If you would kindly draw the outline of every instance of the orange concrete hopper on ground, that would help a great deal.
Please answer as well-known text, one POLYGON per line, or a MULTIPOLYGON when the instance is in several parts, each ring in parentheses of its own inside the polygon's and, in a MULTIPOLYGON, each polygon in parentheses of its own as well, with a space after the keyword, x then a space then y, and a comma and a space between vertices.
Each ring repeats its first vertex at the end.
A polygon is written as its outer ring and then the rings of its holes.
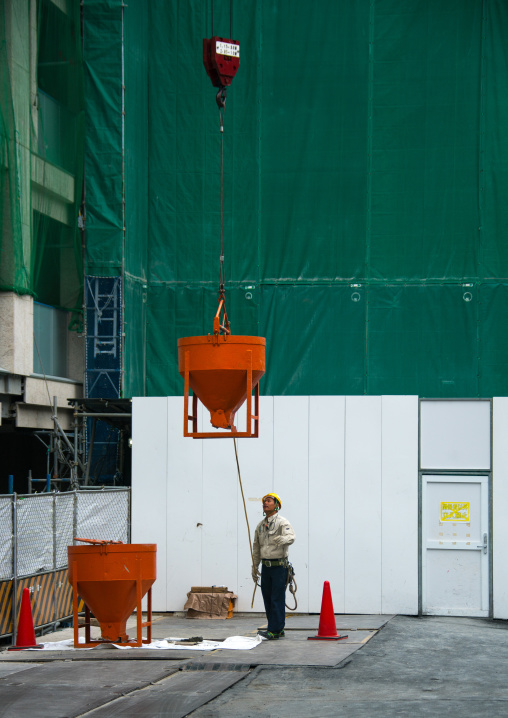
POLYGON ((68 546, 69 574, 69 581, 73 588, 74 640, 75 647, 86 647, 108 642, 140 646, 151 641, 152 608, 151 603, 151 588, 156 578, 156 544, 125 544, 117 542, 75 538, 76 541, 87 542, 86 546, 68 546), (85 602, 85 642, 80 644, 78 632, 77 597, 79 593, 85 602), (126 631, 126 622, 135 609, 137 613, 137 641, 130 641, 126 631), (90 637, 90 612, 100 622, 101 636, 100 641, 92 641, 90 637), (147 621, 142 623, 142 600, 147 592, 147 621), (142 638, 142 628, 147 628, 147 639, 142 638))

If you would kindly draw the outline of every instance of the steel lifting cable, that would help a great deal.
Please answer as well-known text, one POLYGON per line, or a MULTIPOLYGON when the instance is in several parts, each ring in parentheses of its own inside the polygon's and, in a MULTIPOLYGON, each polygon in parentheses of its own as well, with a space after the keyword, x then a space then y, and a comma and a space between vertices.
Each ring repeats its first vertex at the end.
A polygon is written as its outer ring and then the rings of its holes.
MULTIPOLYGON (((227 87, 230 83, 231 79, 227 82, 221 76, 218 84, 213 84, 219 88, 216 97, 219 113, 220 143, 220 259, 219 282, 219 305, 222 304, 224 315, 224 325, 226 328, 226 333, 229 333, 229 323, 227 315, 225 297, 224 244, 223 196, 224 178, 224 165, 223 156, 224 134, 224 119, 226 103, 226 95, 227 87)), ((212 40, 214 35, 214 0, 211 0, 211 12, 212 40)), ((230 37, 232 37, 232 17, 233 11, 232 0, 230 0, 229 18, 230 22, 230 37)))
MULTIPOLYGON (((214 0, 211 0, 211 23, 212 37, 214 34, 214 0)), ((230 0, 230 37, 233 37, 232 32, 232 24, 233 4, 233 0, 230 0)))
MULTIPOLYGON (((224 165, 223 157, 224 131, 224 121, 226 102, 226 86, 220 86, 216 96, 216 100, 219 111, 220 145, 220 258, 219 281, 219 315, 221 308, 221 299, 224 313, 224 328, 229 334, 229 323, 225 307, 225 282, 224 259, 224 243, 223 238, 224 232, 223 209, 224 165)), ((233 436, 236 462, 248 534, 248 540, 253 570, 255 569, 252 545, 250 529, 241 475, 236 440, 233 436)), ((295 610, 297 605, 296 600, 296 583, 294 579, 294 572, 291 564, 289 564, 287 581, 286 585, 295 598, 295 608, 289 610, 295 610)), ((211 0, 211 13, 212 37, 214 34, 214 2, 211 0)), ((230 37, 232 37, 232 0, 230 0, 230 37)), ((253 608, 255 595, 258 584, 256 580, 250 608, 253 608)))
POLYGON ((223 150, 224 126, 224 121, 226 98, 226 87, 220 87, 216 99, 219 110, 220 148, 220 254, 219 261, 220 265, 219 276, 219 307, 214 324, 214 334, 220 334, 222 330, 226 334, 230 334, 230 325, 227 313, 225 297, 224 245, 223 237, 224 231, 223 227, 224 223, 223 218, 223 188, 224 182, 223 177, 224 173, 223 150), (221 312, 223 316, 221 320, 221 312))
MULTIPOLYGON (((216 100, 219 110, 220 144, 220 238, 220 261, 219 284, 219 296, 224 299, 224 286, 225 282, 224 267, 223 229, 223 151, 224 121, 226 98, 226 88, 221 86, 216 96, 216 100)), ((214 0, 211 0, 211 21, 212 37, 214 34, 214 0)), ((232 37, 232 0, 230 6, 230 37, 232 37)))
POLYGON ((220 262, 219 285, 219 290, 222 297, 224 296, 224 287, 225 283, 224 262, 223 229, 223 157, 224 121, 226 100, 225 93, 225 88, 221 88, 217 94, 217 101, 219 108, 220 143, 220 262))
MULTIPOLYGON (((240 62, 240 42, 214 35, 214 1, 211 0, 211 13, 212 37, 203 41, 203 61, 206 71, 212 82, 213 86, 217 88, 216 101, 219 111, 220 145, 220 226, 219 289, 219 309, 216 317, 219 326, 214 328, 214 336, 222 333, 231 334, 227 315, 225 297, 224 240, 224 204, 223 200, 224 188, 224 120, 227 90, 238 69, 240 62), (218 317, 223 313, 224 317, 222 323, 218 317)), ((230 0, 230 36, 232 33, 232 13, 233 4, 230 0)))

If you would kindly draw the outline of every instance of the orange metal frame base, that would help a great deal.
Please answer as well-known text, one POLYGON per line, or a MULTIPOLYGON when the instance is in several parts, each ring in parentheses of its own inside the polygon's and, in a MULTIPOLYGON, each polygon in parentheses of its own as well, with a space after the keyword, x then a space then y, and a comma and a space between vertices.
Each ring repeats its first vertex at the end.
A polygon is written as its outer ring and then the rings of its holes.
POLYGON ((246 401, 247 405, 247 418, 246 422, 247 430, 243 432, 233 431, 223 432, 219 431, 211 432, 202 432, 198 431, 198 397, 194 394, 192 397, 192 414, 189 414, 189 378, 188 357, 186 356, 185 364, 184 389, 184 437, 201 438, 258 438, 259 434, 259 385, 257 384, 254 390, 254 413, 252 413, 252 361, 250 367, 247 371, 247 397, 246 401), (192 422, 192 430, 189 432, 189 422, 192 422))
POLYGON ((85 603, 85 643, 79 643, 79 624, 77 579, 77 564, 73 563, 73 610, 74 648, 86 648, 109 643, 134 647, 140 647, 144 644, 150 644, 152 641, 152 587, 147 591, 147 621, 142 622, 142 588, 141 575, 136 580, 136 615, 137 637, 136 641, 126 641, 120 640, 112 642, 101 640, 91 640, 91 615, 90 610, 85 603), (143 628, 147 628, 147 634, 146 639, 143 638, 143 628))

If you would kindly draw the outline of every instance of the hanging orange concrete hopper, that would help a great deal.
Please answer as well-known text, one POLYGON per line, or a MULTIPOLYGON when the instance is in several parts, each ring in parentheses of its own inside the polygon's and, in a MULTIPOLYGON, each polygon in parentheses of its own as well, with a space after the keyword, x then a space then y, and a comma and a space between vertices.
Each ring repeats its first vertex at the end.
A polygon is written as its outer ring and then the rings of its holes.
POLYGON ((184 436, 196 438, 256 438, 259 434, 259 381, 265 372, 265 338, 253 336, 231 336, 224 304, 224 295, 219 296, 219 307, 214 322, 213 335, 181 338, 178 342, 178 352, 179 372, 184 379, 184 436), (198 431, 197 419, 198 409, 198 399, 209 410, 212 427, 226 431, 206 432, 198 431), (246 431, 238 431, 235 426, 235 414, 245 401, 247 401, 246 431), (189 388, 193 393, 192 415, 189 412, 189 388), (254 390, 254 411, 252 407, 252 394, 254 390), (193 423, 189 432, 189 422, 193 423))
POLYGON ((215 36, 203 41, 203 59, 206 70, 214 86, 219 88, 216 98, 219 114, 220 138, 220 246, 219 305, 214 321, 212 335, 180 338, 178 342, 178 358, 179 372, 184 380, 184 436, 196 438, 256 438, 259 434, 259 381, 265 372, 265 338, 252 336, 232 336, 225 306, 223 226, 223 124, 226 101, 226 91, 237 71, 240 63, 240 42, 215 36), (209 411, 211 423, 216 432, 198 431, 198 398, 209 411), (246 400, 246 431, 238 431, 235 425, 235 415, 246 400), (192 413, 189 413, 189 395, 192 389, 192 413), (252 408, 252 394, 254 390, 254 412, 252 408))
POLYGON ((107 642, 140 646, 144 643, 151 643, 152 608, 151 603, 151 587, 156 578, 156 544, 125 544, 118 542, 76 538, 75 540, 91 544, 84 546, 68 546, 69 581, 73 588, 74 647, 88 647, 107 642), (79 643, 78 604, 78 593, 85 603, 85 643, 79 643), (126 632, 126 622, 136 608, 137 613, 137 640, 129 642, 129 638, 126 632), (101 641, 92 641, 90 637, 90 611, 99 622, 101 630, 101 641), (142 599, 148 591, 147 622, 142 622, 142 599), (147 639, 143 639, 142 630, 147 627, 147 639))

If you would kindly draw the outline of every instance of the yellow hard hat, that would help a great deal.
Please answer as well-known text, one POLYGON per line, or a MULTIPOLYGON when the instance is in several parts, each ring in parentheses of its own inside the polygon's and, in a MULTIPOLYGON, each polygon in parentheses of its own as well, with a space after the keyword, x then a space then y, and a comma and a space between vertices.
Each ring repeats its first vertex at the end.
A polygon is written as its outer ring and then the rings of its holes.
POLYGON ((275 493, 271 492, 262 497, 262 501, 263 501, 268 497, 273 497, 278 503, 280 508, 282 507, 282 503, 280 497, 275 493))

